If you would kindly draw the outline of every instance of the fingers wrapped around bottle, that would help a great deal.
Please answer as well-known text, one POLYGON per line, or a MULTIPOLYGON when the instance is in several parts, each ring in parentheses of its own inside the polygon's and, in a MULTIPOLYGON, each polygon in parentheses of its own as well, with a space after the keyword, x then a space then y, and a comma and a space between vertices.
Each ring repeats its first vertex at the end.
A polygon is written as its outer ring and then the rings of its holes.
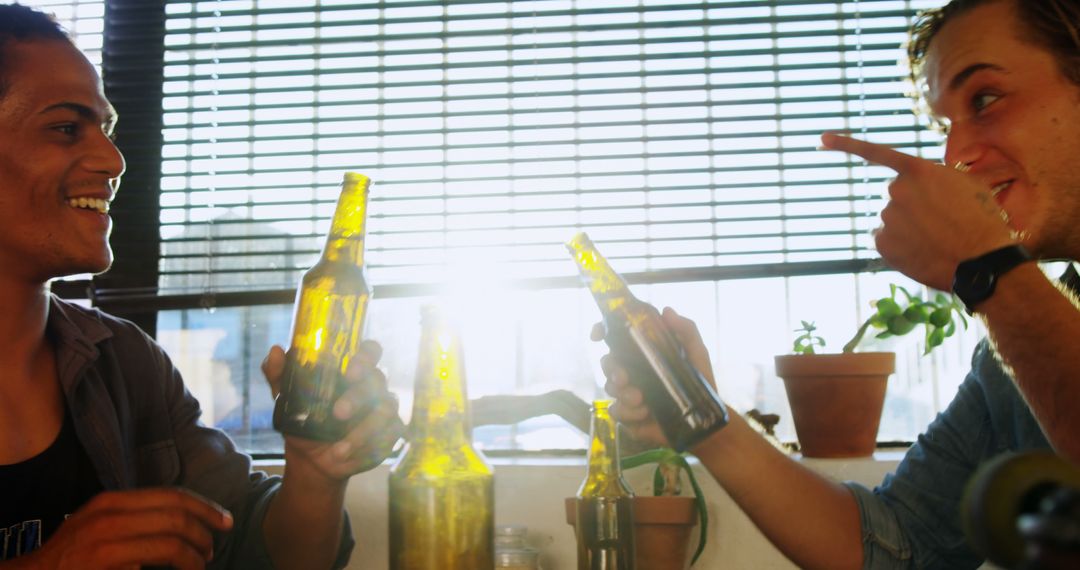
POLYGON ((606 379, 604 391, 615 400, 609 410, 613 417, 622 425, 629 436, 638 442, 645 444, 668 445, 667 441, 647 406, 642 391, 631 383, 626 369, 619 362, 614 354, 608 353, 601 358, 601 366, 606 379))
POLYGON ((388 389, 386 375, 376 365, 382 353, 381 346, 376 342, 368 340, 362 343, 360 351, 350 364, 346 373, 348 387, 335 404, 333 412, 337 419, 345 421, 349 427, 347 434, 342 440, 334 444, 333 453, 336 459, 349 465, 352 472, 360 472, 372 469, 388 457, 398 441, 404 434, 404 425, 399 415, 399 404, 397 396, 388 389))

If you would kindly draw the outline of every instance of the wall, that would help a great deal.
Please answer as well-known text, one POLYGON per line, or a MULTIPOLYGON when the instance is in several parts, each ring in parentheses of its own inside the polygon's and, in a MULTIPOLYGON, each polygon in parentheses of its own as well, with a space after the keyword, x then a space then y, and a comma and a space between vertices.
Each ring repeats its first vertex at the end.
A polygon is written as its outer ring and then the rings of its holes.
MULTIPOLYGON (((584 459, 551 458, 547 459, 504 459, 490 460, 495 470, 496 524, 520 523, 528 526, 530 543, 542 551, 543 570, 574 570, 576 566, 573 530, 565 521, 563 498, 574 495, 584 476, 584 459)), ((707 497, 710 519, 710 540, 696 568, 725 569, 785 570, 796 568, 763 537, 701 466, 694 464, 695 471, 707 497)), ((381 570, 388 567, 387 496, 388 464, 354 477, 350 483, 347 496, 348 507, 358 545, 348 568, 352 570, 381 570)), ((901 455, 896 452, 882 452, 871 458, 852 460, 802 460, 805 464, 832 479, 858 481, 872 487, 894 468, 901 455)), ((626 472, 627 479, 636 490, 647 488, 652 471, 644 467, 626 472)), ((280 464, 261 464, 260 468, 280 473, 280 464)))

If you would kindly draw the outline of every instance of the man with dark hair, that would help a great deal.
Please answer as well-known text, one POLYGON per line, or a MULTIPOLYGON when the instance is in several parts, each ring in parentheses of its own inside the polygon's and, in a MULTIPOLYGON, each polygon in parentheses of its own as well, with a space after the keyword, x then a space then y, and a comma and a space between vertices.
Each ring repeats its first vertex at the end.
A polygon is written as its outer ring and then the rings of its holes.
MULTIPOLYGON (((917 23, 910 49, 920 99, 947 133, 946 167, 878 145, 831 133, 821 137, 825 148, 852 153, 897 171, 875 238, 880 255, 890 266, 933 289, 952 290, 985 322, 990 338, 976 349, 972 369, 952 403, 917 440, 895 472, 873 491, 855 484, 831 482, 776 451, 734 413, 731 423, 692 450, 760 529, 789 559, 806 568, 974 568, 982 562, 961 531, 959 507, 965 485, 982 463, 1006 451, 1051 450, 1080 466, 1080 385, 1075 378, 1080 366, 1080 312, 1075 294, 1078 278, 1070 266, 1068 288, 1047 278, 1034 261, 1040 259, 1080 260, 1080 170, 1073 162, 1080 153, 1080 3, 1076 0, 956 0, 917 23)), ((619 400, 612 412, 638 437, 662 443, 662 435, 642 402, 642 393, 628 384, 617 353, 603 358, 609 392, 619 400)), ((698 367, 711 375, 708 355, 694 324, 666 308, 663 317, 698 367)))
MULTIPOLYGON (((382 399, 374 412, 358 418, 360 382, 336 403, 335 415, 350 422, 350 433, 334 444, 285 437, 285 476, 273 477, 251 470, 250 458, 238 452, 225 433, 201 425, 199 405, 162 349, 131 323, 59 299, 49 293, 48 281, 59 276, 105 271, 111 263, 109 208, 126 163, 109 136, 117 119, 94 68, 49 17, 20 5, 0 6, 0 262, 0 468, 0 568, 126 568, 155 565, 183 568, 339 568, 346 563, 354 541, 342 507, 348 477, 372 467, 385 458, 402 431, 395 398, 385 391, 385 380, 375 368, 378 346, 369 346, 370 357, 350 371, 351 378, 383 385, 382 399)), ((274 346, 262 367, 274 389, 283 369, 284 351, 274 346)))

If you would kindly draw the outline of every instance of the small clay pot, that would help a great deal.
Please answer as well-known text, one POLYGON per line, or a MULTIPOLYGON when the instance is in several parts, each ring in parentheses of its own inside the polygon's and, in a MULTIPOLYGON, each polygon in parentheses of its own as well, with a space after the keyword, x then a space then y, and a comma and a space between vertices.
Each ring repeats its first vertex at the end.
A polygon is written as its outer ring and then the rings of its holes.
POLYGON ((884 402, 888 377, 895 371, 895 352, 866 352, 860 353, 798 355, 782 355, 775 358, 776 373, 783 379, 801 451, 805 457, 830 458, 864 457, 872 455, 876 447, 878 429, 884 402))
MULTIPOLYGON (((689 566, 694 527, 698 524, 695 498, 679 496, 635 496, 633 500, 634 518, 635 553, 636 567, 642 569, 684 570, 689 566)), ((566 522, 572 526, 576 521, 576 497, 565 499, 566 522)))

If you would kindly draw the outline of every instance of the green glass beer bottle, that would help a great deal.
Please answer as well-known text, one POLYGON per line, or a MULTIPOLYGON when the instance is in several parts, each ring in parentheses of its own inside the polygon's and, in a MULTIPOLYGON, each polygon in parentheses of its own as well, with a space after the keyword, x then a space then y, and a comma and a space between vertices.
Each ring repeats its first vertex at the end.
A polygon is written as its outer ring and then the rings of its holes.
POLYGON ((682 347, 666 327, 655 307, 636 298, 620 275, 615 272, 585 233, 578 233, 566 245, 577 264, 582 280, 589 289, 600 310, 605 331, 605 341, 627 370, 631 382, 642 391, 645 403, 663 431, 671 447, 680 452, 688 449, 728 423, 727 409, 711 385, 689 361, 682 347))
POLYGON ((414 399, 406 446, 389 475, 389 556, 391 570, 490 570, 494 568, 494 504, 493 473, 482 454, 473 447, 471 433, 463 357, 459 339, 435 307, 425 307, 422 313, 422 327, 419 358, 414 387, 414 399))
POLYGON ((333 415, 334 404, 347 388, 345 373, 358 351, 371 292, 364 273, 364 253, 369 177, 347 171, 322 254, 318 262, 303 274, 296 297, 289 348, 279 394, 275 402, 273 427, 282 433, 322 441, 335 441, 344 436, 347 425, 333 415))
POLYGON ((609 411, 610 401, 599 400, 592 403, 591 440, 588 452, 588 468, 586 478, 577 493, 575 534, 577 542, 578 559, 578 570, 635 570, 635 547, 633 517, 633 494, 622 476, 617 441, 616 424, 609 411))

